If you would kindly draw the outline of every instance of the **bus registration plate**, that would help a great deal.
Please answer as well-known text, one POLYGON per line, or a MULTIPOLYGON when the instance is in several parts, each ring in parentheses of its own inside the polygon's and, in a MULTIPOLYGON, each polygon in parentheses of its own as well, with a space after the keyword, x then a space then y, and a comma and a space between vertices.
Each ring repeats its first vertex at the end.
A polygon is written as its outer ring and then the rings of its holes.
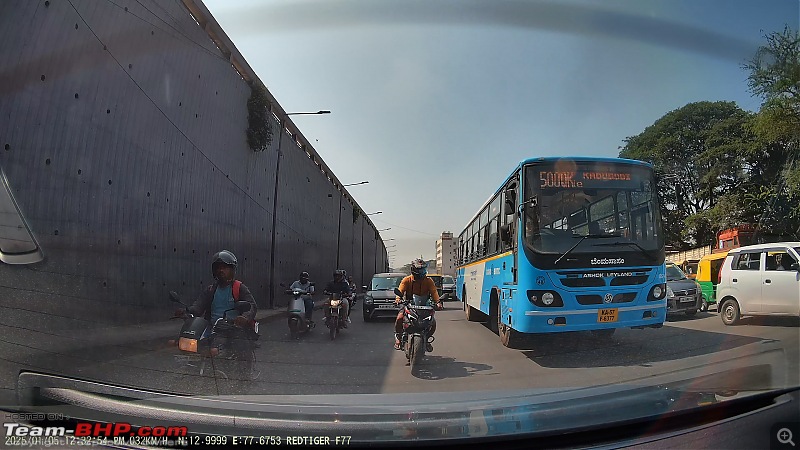
POLYGON ((598 312, 598 316, 597 323, 606 323, 617 322, 618 318, 618 308, 611 308, 609 309, 600 309, 598 312))

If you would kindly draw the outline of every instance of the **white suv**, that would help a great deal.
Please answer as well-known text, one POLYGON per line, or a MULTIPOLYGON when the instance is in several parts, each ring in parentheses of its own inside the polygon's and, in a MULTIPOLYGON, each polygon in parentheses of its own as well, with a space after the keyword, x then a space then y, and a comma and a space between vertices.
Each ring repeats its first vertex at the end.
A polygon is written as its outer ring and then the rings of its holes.
POLYGON ((730 250, 722 266, 717 293, 720 315, 725 325, 733 325, 744 315, 773 315, 800 316, 800 242, 778 242, 780 243, 752 245, 730 250))

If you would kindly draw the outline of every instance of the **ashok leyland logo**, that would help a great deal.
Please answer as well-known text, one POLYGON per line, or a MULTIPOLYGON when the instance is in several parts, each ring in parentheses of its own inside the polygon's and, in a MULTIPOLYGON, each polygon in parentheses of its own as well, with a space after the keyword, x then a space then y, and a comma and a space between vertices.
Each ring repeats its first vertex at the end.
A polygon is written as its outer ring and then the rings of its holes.
POLYGON ((589 262, 593 265, 603 265, 622 264, 626 263, 624 258, 592 258, 589 262))
POLYGON ((612 302, 613 301, 613 297, 612 294, 608 293, 606 294, 605 295, 603 301, 607 304, 612 302))

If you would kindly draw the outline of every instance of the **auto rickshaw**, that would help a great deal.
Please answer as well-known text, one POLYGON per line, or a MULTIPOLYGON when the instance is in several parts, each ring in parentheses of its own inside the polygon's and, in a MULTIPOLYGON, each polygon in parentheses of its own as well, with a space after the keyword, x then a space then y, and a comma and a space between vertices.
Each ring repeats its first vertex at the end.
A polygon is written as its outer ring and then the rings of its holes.
POLYGON ((719 275, 720 269, 728 253, 727 251, 724 251, 703 256, 698 263, 696 276, 695 280, 700 284, 703 297, 701 311, 707 311, 710 305, 716 304, 716 289, 719 282, 719 275))
POLYGON ((692 279, 692 280, 696 278, 698 267, 699 260, 694 259, 690 259, 684 261, 677 266, 686 274, 687 278, 692 279))

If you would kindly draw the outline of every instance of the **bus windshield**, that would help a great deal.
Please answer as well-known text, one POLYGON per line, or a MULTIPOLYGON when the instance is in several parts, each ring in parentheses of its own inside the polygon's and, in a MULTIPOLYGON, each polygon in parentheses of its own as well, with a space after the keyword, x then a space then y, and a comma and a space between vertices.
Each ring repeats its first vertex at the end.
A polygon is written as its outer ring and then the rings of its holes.
POLYGON ((606 162, 580 162, 564 160, 551 163, 528 166, 525 171, 524 238, 526 245, 536 253, 554 253, 645 252, 656 251, 663 246, 660 216, 652 172, 648 167, 606 162))

